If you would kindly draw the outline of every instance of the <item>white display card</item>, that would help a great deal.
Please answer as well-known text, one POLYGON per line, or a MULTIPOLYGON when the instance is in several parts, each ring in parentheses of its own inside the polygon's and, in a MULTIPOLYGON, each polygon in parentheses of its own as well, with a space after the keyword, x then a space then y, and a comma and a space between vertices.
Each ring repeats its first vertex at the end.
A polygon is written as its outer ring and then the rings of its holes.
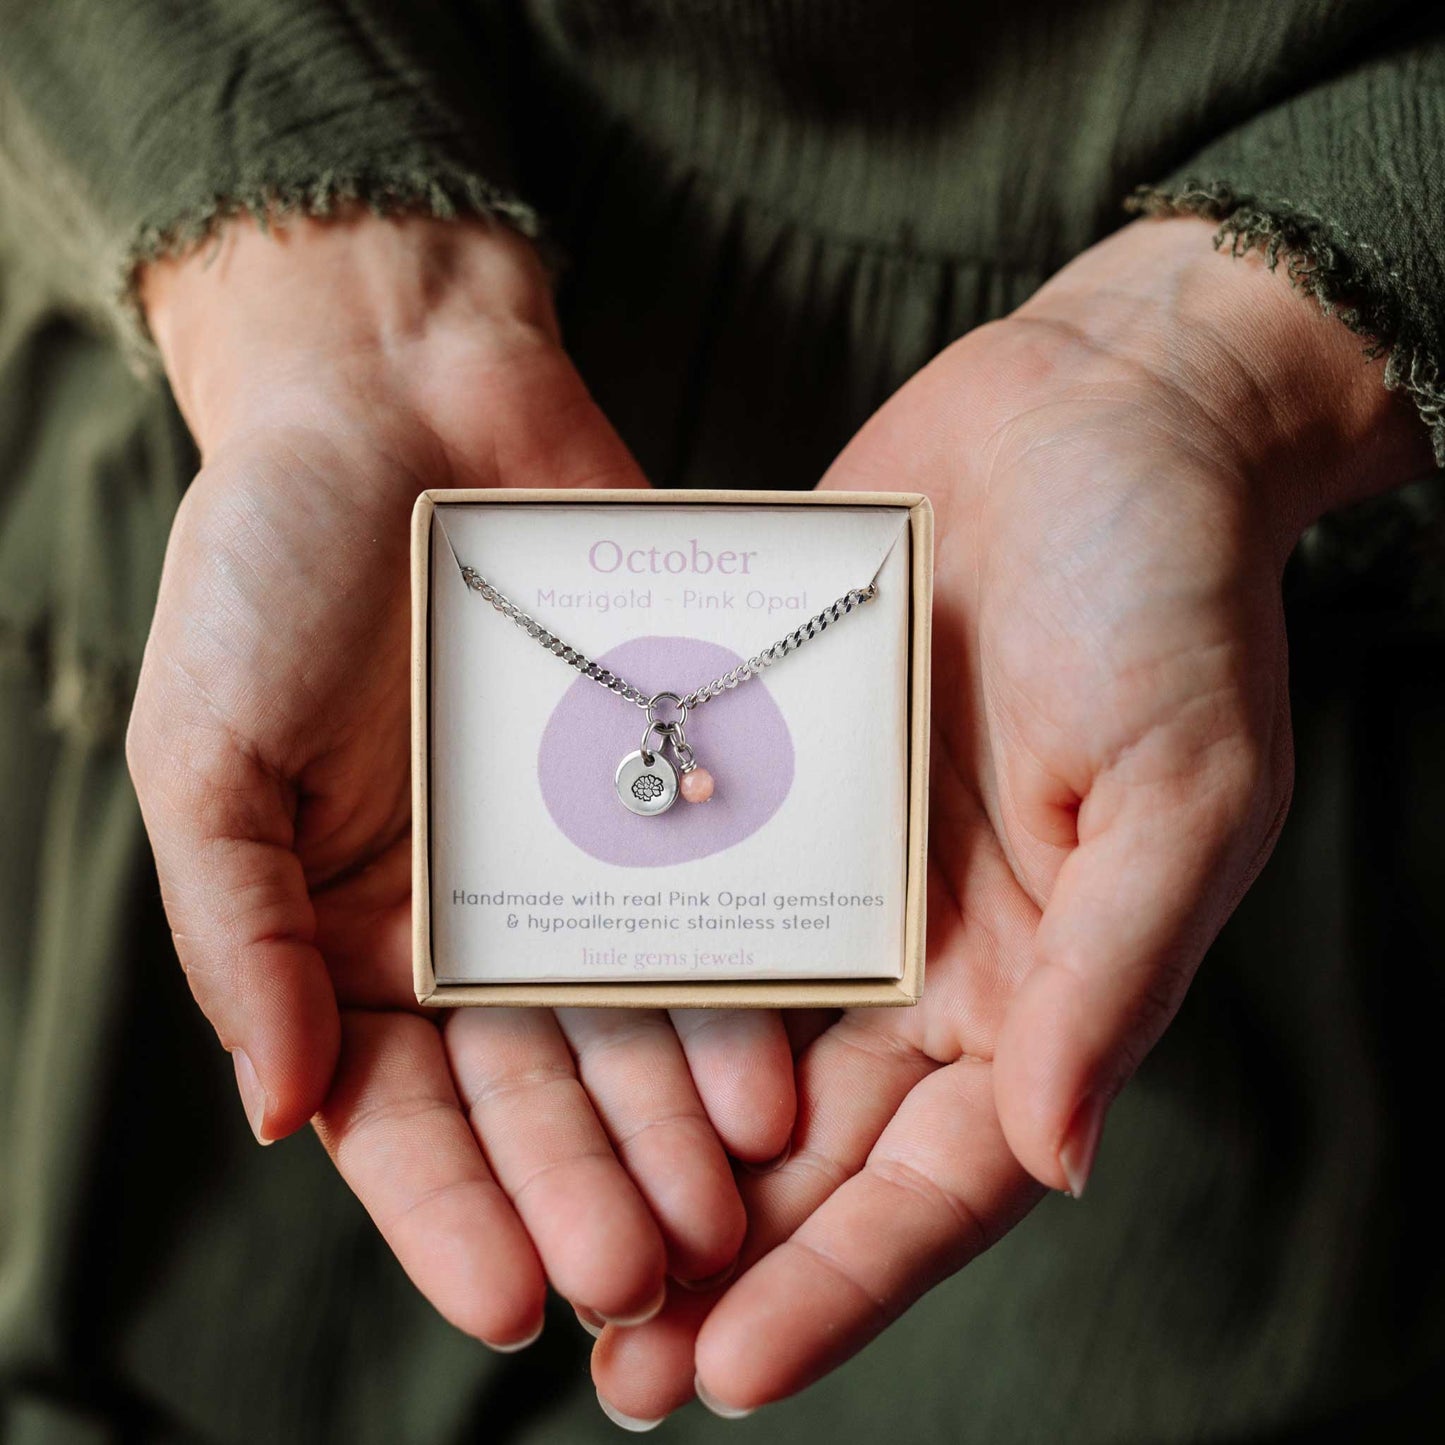
POLYGON ((903 959, 908 783, 909 512, 905 506, 438 504, 431 531, 429 782, 431 951, 438 983, 899 978, 903 959), (878 594, 755 678, 693 709, 685 720, 685 740, 715 779, 714 797, 647 818, 627 811, 614 786, 619 761, 643 745, 645 714, 552 655, 462 581, 461 564, 471 567, 549 631, 646 692, 687 693, 765 648, 850 591, 877 579, 878 594))

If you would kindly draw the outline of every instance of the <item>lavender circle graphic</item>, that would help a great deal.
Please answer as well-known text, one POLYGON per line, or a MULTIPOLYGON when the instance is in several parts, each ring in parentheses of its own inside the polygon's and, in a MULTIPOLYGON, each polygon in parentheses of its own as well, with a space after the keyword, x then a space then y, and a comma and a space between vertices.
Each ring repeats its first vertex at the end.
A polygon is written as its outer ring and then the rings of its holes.
MULTIPOLYGON (((752 681, 688 714, 685 733, 699 760, 716 778, 716 790, 710 802, 692 805, 680 799, 665 815, 651 817, 635 815, 621 805, 613 778, 620 758, 638 748, 645 720, 641 709, 621 701, 589 679, 578 677, 561 699, 544 728, 538 755, 539 780, 544 803, 560 831, 583 851, 601 861, 624 866, 648 867, 694 861, 730 848, 756 832, 774 815, 788 794, 794 778, 794 748, 785 720, 762 680, 752 681)), ((630 640, 595 660, 645 689, 694 684, 727 671, 743 660, 729 649, 710 642, 678 637, 643 637, 630 640)))

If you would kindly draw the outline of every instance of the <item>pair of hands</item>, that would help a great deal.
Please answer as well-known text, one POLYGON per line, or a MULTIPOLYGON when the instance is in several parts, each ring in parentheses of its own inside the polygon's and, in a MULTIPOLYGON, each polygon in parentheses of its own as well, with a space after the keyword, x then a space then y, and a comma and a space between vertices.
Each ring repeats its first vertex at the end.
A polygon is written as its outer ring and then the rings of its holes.
POLYGON ((314 1121, 324 1143, 419 1288, 457 1325, 498 1348, 521 1347, 539 1330, 548 1281, 599 1335, 592 1370, 608 1412, 641 1426, 700 1394, 725 1413, 787 1396, 835 1366, 1021 1218, 1045 1187, 1083 1191, 1109 1103, 1173 1016, 1203 952, 1267 856, 1287 806, 1292 768, 1279 573, 1300 530, 1327 508, 1409 478, 1428 466, 1423 431, 1360 357, 1358 341, 1250 259, 1220 260, 1199 220, 1140 221, 1083 254, 1017 312, 954 343, 880 409, 829 468, 823 487, 925 491, 936 509, 935 692, 927 992, 917 1009, 814 1015, 467 1010, 439 1019, 416 1008, 410 989, 406 517, 426 486, 646 486, 562 351, 543 272, 526 241, 481 223, 362 218, 227 231, 216 254, 153 265, 143 280, 146 311, 204 463, 176 518, 127 746, 182 964, 235 1067, 248 1119, 264 1142, 314 1121))

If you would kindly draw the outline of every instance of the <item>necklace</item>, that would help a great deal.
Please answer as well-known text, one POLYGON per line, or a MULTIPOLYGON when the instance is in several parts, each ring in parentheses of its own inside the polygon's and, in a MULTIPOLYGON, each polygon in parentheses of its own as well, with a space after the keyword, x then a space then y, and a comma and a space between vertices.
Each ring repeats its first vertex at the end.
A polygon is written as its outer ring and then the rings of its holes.
POLYGON ((671 809, 679 794, 689 803, 704 803, 714 795, 715 782, 711 773, 699 764, 683 730, 688 712, 753 678, 879 594, 876 582, 846 593, 827 608, 746 661, 688 693, 661 691, 649 696, 635 686, 594 661, 539 624, 474 569, 464 565, 460 569, 465 584, 547 650, 624 701, 645 710, 646 722, 640 748, 624 757, 616 769, 615 784, 620 801, 631 813, 654 817, 671 809), (655 747, 650 747, 654 734, 661 740, 655 747), (670 747, 675 763, 664 755, 670 747))

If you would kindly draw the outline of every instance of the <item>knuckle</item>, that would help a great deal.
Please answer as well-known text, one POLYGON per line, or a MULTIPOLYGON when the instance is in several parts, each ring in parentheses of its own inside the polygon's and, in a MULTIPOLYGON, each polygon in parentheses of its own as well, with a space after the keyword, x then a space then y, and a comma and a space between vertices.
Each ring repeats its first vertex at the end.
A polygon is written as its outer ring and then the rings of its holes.
POLYGON ((1057 970, 1077 980, 1087 980, 1093 969, 1093 951, 1073 930, 1041 927, 1036 939, 1035 956, 1037 965, 1057 970))
POLYGON ((148 702, 143 692, 138 692, 128 719, 124 742, 124 755, 128 771, 138 792, 146 790, 153 775, 153 762, 156 752, 148 702))
POLYGON ((1192 970, 1179 959, 1167 959, 1147 975, 1139 992, 1131 1027, 1125 1031, 1118 1058, 1120 1083, 1135 1073, 1174 1018, 1192 976, 1192 970))

